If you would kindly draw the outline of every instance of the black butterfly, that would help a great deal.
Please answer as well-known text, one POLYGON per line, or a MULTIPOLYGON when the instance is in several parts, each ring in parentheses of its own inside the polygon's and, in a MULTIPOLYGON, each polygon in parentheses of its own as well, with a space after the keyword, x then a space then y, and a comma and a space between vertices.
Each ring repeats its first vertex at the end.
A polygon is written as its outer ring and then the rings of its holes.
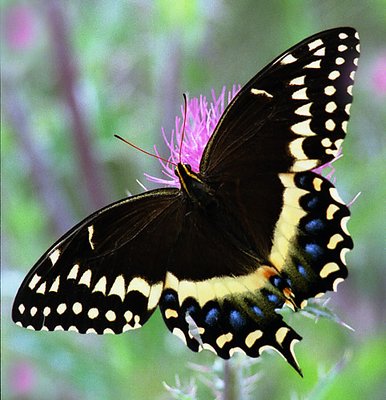
POLYGON ((198 174, 185 164, 178 164, 175 171, 181 183, 181 189, 171 188, 154 190, 116 202, 91 215, 68 232, 43 255, 26 277, 18 292, 13 307, 12 318, 18 325, 35 330, 64 330, 98 334, 119 333, 142 327, 159 304, 166 326, 193 350, 209 349, 225 360, 238 350, 256 358, 267 347, 275 348, 301 374, 292 347, 302 338, 274 311, 286 304, 294 310, 304 307, 307 299, 336 288, 346 277, 345 254, 354 246, 346 227, 350 213, 331 182, 310 170, 330 161, 336 156, 345 136, 352 96, 352 86, 359 55, 359 35, 353 28, 338 28, 319 33, 301 42, 278 57, 244 86, 226 109, 205 149, 198 174))

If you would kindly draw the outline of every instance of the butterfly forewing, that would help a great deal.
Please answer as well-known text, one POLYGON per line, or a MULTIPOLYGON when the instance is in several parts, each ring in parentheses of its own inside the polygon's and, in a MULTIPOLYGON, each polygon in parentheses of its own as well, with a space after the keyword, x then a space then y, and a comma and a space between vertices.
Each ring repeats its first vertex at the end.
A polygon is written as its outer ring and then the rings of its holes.
POLYGON ((84 220, 57 242, 38 262, 25 279, 16 297, 13 309, 13 319, 19 325, 36 330, 72 330, 84 333, 89 332, 100 333, 117 333, 142 326, 157 306, 164 285, 167 258, 171 247, 175 241, 183 212, 177 189, 165 189, 151 192, 120 201, 97 212, 84 220))
POLYGON ((306 39, 279 56, 246 84, 240 91, 225 111, 204 153, 200 167, 201 174, 213 177, 232 174, 238 178, 247 167, 262 173, 297 171, 303 171, 312 169, 331 160, 336 156, 345 136, 352 98, 352 88, 359 55, 359 36, 353 28, 339 28, 323 32, 306 39))

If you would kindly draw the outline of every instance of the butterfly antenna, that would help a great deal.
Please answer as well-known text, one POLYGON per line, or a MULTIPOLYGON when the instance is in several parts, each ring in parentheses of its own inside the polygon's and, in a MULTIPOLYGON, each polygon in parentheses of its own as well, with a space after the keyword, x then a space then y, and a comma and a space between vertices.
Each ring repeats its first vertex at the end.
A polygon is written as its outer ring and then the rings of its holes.
POLYGON ((163 161, 166 163, 171 164, 175 166, 177 166, 177 164, 160 156, 156 154, 151 153, 137 146, 118 135, 114 134, 114 136, 122 141, 128 145, 136 149, 145 154, 155 158, 163 161))
POLYGON ((187 97, 185 93, 183 93, 184 103, 184 109, 183 124, 181 138, 180 142, 179 157, 179 163, 181 163, 182 148, 185 135, 185 131, 187 115, 187 97))

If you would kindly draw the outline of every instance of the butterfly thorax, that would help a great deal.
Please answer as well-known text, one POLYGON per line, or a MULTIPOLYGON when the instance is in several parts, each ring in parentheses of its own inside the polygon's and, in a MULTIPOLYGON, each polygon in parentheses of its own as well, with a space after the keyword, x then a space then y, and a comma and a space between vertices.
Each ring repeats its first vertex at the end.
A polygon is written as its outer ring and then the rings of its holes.
POLYGON ((216 208, 217 202, 214 196, 213 190, 201 179, 200 175, 192 171, 191 166, 188 164, 178 163, 175 170, 175 173, 178 177, 180 181, 182 191, 186 196, 193 204, 198 206, 208 211, 211 209, 216 208))

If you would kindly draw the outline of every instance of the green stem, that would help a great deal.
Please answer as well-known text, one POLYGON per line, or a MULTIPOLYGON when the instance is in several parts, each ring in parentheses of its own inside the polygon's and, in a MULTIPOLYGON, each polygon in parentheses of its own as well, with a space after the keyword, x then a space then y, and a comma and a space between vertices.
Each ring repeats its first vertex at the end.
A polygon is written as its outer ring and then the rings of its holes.
POLYGON ((232 359, 228 360, 224 360, 223 365, 223 377, 224 383, 223 400, 243 400, 242 391, 240 390, 241 386, 239 370, 236 368, 234 363, 232 359))

